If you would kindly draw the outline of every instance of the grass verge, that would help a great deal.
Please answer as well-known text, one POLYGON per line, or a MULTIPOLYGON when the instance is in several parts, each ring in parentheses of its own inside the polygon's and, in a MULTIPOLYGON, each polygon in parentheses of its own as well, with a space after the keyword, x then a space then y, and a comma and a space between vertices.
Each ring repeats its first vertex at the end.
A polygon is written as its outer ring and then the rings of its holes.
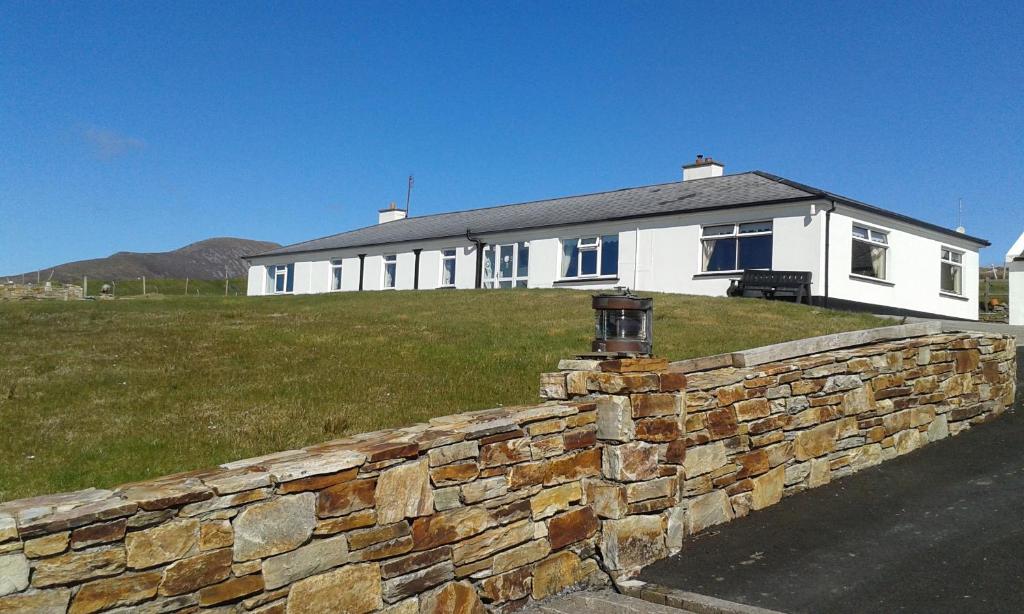
MULTIPOLYGON (((593 325, 588 293, 559 290, 385 292, 262 298, 165 297, 156 301, 21 302, 0 305, 0 501, 51 492, 122 483, 333 439, 344 435, 410 424, 435 416, 488 407, 536 402, 539 372, 554 369, 558 360, 588 349, 593 325)), ((755 300, 655 295, 655 352, 674 360, 737 350, 804 337, 877 326, 886 322, 870 316, 755 300)))

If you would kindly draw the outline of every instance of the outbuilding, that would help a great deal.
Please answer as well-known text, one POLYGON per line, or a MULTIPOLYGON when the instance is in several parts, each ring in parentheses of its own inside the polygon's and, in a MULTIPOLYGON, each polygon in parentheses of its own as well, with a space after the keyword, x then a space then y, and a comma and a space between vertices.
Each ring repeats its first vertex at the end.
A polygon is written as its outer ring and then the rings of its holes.
POLYGON ((515 204, 412 217, 394 206, 380 211, 379 224, 250 255, 249 295, 295 294, 346 291, 488 288, 567 288, 601 290, 619 286, 645 291, 722 296, 745 269, 810 272, 812 302, 825 306, 885 313, 977 320, 978 311, 979 249, 990 244, 986 240, 761 171, 725 175, 722 163, 700 156, 682 169, 682 181, 515 204))
POLYGON ((1009 324, 1014 325, 1024 325, 1024 235, 1023 233, 1006 255, 1006 265, 1008 270, 1009 284, 1009 324))

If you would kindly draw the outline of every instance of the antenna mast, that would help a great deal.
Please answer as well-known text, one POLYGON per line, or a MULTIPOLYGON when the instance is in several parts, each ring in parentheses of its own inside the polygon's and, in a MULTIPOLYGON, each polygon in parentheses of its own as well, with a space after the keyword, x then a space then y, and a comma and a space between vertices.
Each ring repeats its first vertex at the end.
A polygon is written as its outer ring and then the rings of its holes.
POLYGON ((411 199, 411 194, 414 184, 414 177, 411 173, 408 178, 407 194, 406 209, 405 207, 406 214, 407 218, 409 214, 409 207, 411 199))

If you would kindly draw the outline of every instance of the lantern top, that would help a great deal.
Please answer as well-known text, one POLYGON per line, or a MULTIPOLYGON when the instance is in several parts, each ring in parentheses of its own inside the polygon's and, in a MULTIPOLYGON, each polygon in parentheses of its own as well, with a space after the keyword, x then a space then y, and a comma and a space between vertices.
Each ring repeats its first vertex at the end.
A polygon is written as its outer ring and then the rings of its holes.
POLYGON ((616 287, 614 292, 607 292, 592 296, 592 308, 596 310, 599 309, 633 309, 646 310, 653 307, 653 299, 648 297, 642 297, 635 295, 628 287, 616 287))

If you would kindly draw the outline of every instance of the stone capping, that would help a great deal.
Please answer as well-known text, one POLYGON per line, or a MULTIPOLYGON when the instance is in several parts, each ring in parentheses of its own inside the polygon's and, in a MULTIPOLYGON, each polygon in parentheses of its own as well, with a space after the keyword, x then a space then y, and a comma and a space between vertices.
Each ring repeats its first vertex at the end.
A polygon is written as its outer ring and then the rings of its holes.
POLYGON ((921 322, 833 334, 780 343, 742 351, 679 361, 670 363, 670 369, 686 373, 709 370, 731 366, 736 368, 751 367, 779 361, 885 341, 918 337, 937 334, 943 331, 941 322, 921 322))
POLYGON ((754 366, 726 366, 684 375, 662 358, 560 361, 558 371, 540 375, 541 404, 498 408, 435 418, 424 424, 366 434, 107 489, 86 490, 0 503, 0 612, 49 611, 71 614, 112 611, 303 613, 333 609, 361 614, 507 613, 561 592, 627 580, 648 564, 681 551, 686 536, 780 502, 782 498, 875 465, 998 417, 1014 400, 1017 349, 1008 335, 956 333, 887 339, 754 366))

